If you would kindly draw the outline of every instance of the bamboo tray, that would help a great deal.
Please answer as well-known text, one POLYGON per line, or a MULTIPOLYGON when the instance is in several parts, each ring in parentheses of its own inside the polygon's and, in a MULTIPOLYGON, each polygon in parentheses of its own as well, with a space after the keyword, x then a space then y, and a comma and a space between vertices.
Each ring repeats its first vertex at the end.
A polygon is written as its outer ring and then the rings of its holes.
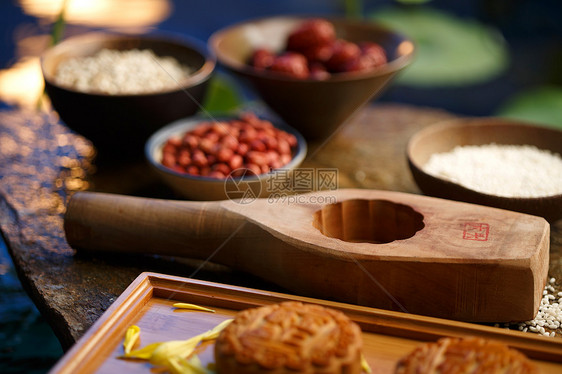
MULTIPOLYGON (((154 373, 152 365, 138 361, 117 359, 123 352, 122 344, 125 332, 130 325, 135 324, 141 328, 141 346, 160 341, 186 339, 209 329, 243 309, 289 300, 296 300, 318 304, 341 310, 361 326, 364 337, 364 354, 375 374, 389 374, 393 372, 396 362, 423 342, 436 340, 441 337, 478 336, 499 341, 519 350, 535 361, 543 374, 562 372, 562 339, 554 339, 511 330, 389 311, 259 290, 153 273, 142 273, 124 292, 102 316, 53 368, 50 373, 154 373), (179 301, 193 303, 215 309, 216 313, 174 309, 171 304, 179 301)), ((204 365, 213 361, 212 343, 208 343, 199 354, 204 365)))

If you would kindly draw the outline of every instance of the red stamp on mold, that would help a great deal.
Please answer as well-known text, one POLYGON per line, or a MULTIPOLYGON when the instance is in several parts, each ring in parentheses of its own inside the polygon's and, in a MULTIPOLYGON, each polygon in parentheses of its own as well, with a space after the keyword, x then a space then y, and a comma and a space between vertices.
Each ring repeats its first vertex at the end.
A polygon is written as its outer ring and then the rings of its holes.
POLYGON ((489 225, 486 223, 478 223, 468 222, 464 224, 463 235, 463 239, 467 240, 484 241, 488 241, 489 229, 489 225))

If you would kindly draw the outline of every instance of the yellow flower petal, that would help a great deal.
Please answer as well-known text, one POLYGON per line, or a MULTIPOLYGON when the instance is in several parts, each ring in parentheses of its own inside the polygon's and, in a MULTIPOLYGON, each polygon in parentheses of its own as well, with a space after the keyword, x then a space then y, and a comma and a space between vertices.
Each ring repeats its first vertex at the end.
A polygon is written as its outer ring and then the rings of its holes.
POLYGON ((146 346, 140 349, 133 351, 130 352, 124 355, 119 357, 120 358, 134 358, 148 360, 152 355, 155 350, 163 343, 159 342, 155 343, 153 343, 146 346))
POLYGON ((150 358, 150 363, 157 365, 165 365, 169 358, 186 357, 192 354, 198 344, 201 342, 203 334, 200 334, 192 338, 186 340, 182 340, 168 341, 161 344, 152 354, 150 358))
POLYGON ((186 370, 181 364, 179 359, 175 358, 168 358, 168 359, 165 366, 172 374, 192 374, 191 371, 186 370))
MULTIPOLYGON (((202 366, 199 358, 195 355, 189 360, 184 359, 193 354, 198 344, 202 341, 216 339, 221 331, 233 320, 227 319, 211 329, 203 333, 186 340, 178 340, 163 342, 153 343, 137 350, 128 352, 118 358, 132 358, 148 360, 155 366, 164 366, 174 373, 187 374, 214 374, 213 367, 206 368, 202 366)), ((137 330, 131 329, 130 336, 137 330)), ((140 335, 140 328, 138 332, 140 335)))
POLYGON ((174 307, 182 309, 187 309, 194 310, 205 311, 213 313, 215 313, 215 310, 200 306, 195 304, 185 303, 174 303, 173 306, 174 307))
POLYGON ((210 330, 204 333, 202 339, 204 341, 216 339, 222 330, 229 324, 234 320, 232 319, 227 319, 216 326, 210 330))
POLYGON ((198 356, 194 354, 189 360, 179 357, 169 358, 168 362, 166 366, 169 371, 174 374, 214 374, 214 372, 207 369, 203 366, 198 356))
POLYGON ((362 352, 361 357, 361 365, 362 369, 364 372, 369 374, 373 372, 372 371, 368 363, 365 358, 365 357, 362 352))
POLYGON ((132 349, 138 341, 140 336, 140 328, 135 325, 131 325, 127 330, 125 336, 124 343, 123 341, 124 353, 126 354, 130 353, 132 349))

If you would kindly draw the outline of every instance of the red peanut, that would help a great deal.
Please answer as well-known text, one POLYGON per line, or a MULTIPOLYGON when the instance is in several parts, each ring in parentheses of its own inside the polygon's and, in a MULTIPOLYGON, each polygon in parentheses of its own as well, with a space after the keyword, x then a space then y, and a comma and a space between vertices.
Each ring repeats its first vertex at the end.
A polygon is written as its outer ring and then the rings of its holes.
POLYGON ((212 130, 205 134, 204 139, 204 140, 208 140, 214 142, 212 143, 217 143, 220 138, 220 134, 217 133, 212 130))
POLYGON ((267 148, 263 141, 257 139, 253 141, 252 141, 250 145, 250 148, 254 151, 262 152, 266 151, 267 148))
POLYGON ((205 157, 207 157, 207 165, 210 165, 208 166, 215 164, 217 161, 217 157, 213 154, 211 154, 205 157))
POLYGON ((249 163, 256 164, 259 166, 263 165, 267 165, 268 158, 266 153, 262 152, 254 151, 250 151, 246 156, 247 159, 249 163))
POLYGON ((219 136, 221 136, 228 135, 229 131, 228 126, 228 124, 224 122, 216 122, 212 125, 211 130, 219 136))
POLYGON ((195 175, 199 175, 199 168, 193 165, 186 168, 186 172, 189 174, 195 175))
POLYGON ((292 159, 291 155, 287 154, 282 154, 280 158, 282 166, 284 166, 288 164, 291 160, 292 159))
POLYGON ((200 137, 202 136, 210 129, 211 125, 207 123, 203 123, 195 128, 196 129, 191 130, 191 134, 200 137))
POLYGON ((200 169, 200 175, 204 176, 208 176, 211 171, 210 167, 206 166, 200 169))
POLYGON ((182 144, 186 146, 190 149, 196 149, 198 145, 198 137, 194 136, 196 135, 186 134, 182 140, 182 144))
POLYGON ((183 167, 185 168, 186 167, 190 165, 191 161, 191 159, 190 154, 188 150, 184 149, 185 150, 181 150, 177 159, 177 163, 183 167))
POLYGON ((212 139, 205 138, 201 140, 199 144, 199 149, 206 153, 206 154, 210 154, 214 153, 214 148, 216 144, 217 143, 211 140, 212 139))
POLYGON ((225 163, 220 163, 213 165, 211 169, 214 171, 218 171, 222 173, 226 176, 226 175, 230 174, 231 170, 231 168, 225 163))
POLYGON ((227 176, 225 174, 219 171, 211 171, 208 175, 208 177, 220 179, 223 179, 227 176))
POLYGON ((288 142, 284 139, 280 139, 278 142, 278 146, 277 148, 280 154, 289 154, 289 156, 291 152, 291 148, 288 142))
POLYGON ((177 147, 181 146, 182 140, 179 138, 175 138, 173 137, 168 139, 166 146, 177 147))
POLYGON ((227 162, 233 157, 234 153, 231 149, 227 148, 221 148, 217 153, 217 159, 222 162, 227 162))
POLYGON ((239 137, 239 141, 245 143, 250 143, 257 138, 257 131, 252 127, 246 126, 241 132, 239 137))
POLYGON ((244 176, 245 169, 255 174, 262 174, 283 166, 291 160, 292 149, 296 146, 297 140, 293 135, 277 129, 268 121, 260 119, 252 113, 244 113, 240 118, 225 122, 204 122, 192 130, 187 132, 180 137, 171 138, 163 145, 161 164, 179 173, 184 173, 222 179, 230 175, 234 177, 244 176))
POLYGON ((252 163, 248 163, 247 165, 246 163, 246 169, 250 170, 252 173, 258 175, 262 173, 261 167, 258 165, 252 163))
POLYGON ((195 151, 197 152, 193 153, 192 158, 193 163, 195 166, 202 167, 207 166, 208 162, 207 159, 204 154, 200 151, 195 151))
POLYGON ((174 165, 171 169, 179 173, 184 173, 185 171, 185 169, 178 165, 174 165))
POLYGON ((277 149, 278 145, 278 140, 274 137, 268 136, 263 139, 263 142, 268 150, 272 150, 277 149))
POLYGON ((175 166, 176 162, 176 159, 174 154, 172 153, 163 153, 162 164, 167 167, 171 167, 175 166))
POLYGON ((243 158, 241 155, 237 154, 233 155, 228 164, 232 170, 235 170, 241 168, 243 164, 243 158))
POLYGON ((242 156, 245 156, 247 152, 248 152, 250 148, 248 144, 244 143, 240 143, 237 149, 237 153, 242 156))
POLYGON ((174 145, 169 142, 167 142, 162 149, 162 152, 165 153, 175 153, 177 146, 174 145))
POLYGON ((227 135, 221 139, 221 147, 223 148, 227 148, 232 150, 236 150, 239 144, 238 140, 233 136, 235 135, 227 135))

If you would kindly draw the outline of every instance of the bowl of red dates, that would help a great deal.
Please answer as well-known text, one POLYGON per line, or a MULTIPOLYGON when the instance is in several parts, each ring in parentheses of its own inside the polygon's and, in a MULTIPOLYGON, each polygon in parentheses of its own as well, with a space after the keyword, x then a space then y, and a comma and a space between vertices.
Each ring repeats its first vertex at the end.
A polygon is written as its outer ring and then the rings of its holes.
POLYGON ((294 171, 303 161, 307 152, 307 142, 299 132, 280 121, 273 122, 267 119, 261 118, 250 112, 246 112, 237 115, 221 116, 195 116, 176 121, 155 132, 145 144, 145 154, 151 166, 170 187, 183 197, 193 200, 224 200, 229 199, 250 202, 254 199, 267 197, 273 194, 291 194, 291 178, 294 171))
POLYGON ((209 47, 217 57, 218 62, 250 85, 266 104, 286 122, 301 132, 307 140, 327 138, 360 107, 381 93, 397 73, 408 66, 412 60, 415 48, 413 42, 404 36, 371 22, 349 19, 338 19, 290 16, 278 16, 247 21, 227 27, 214 33, 209 40, 209 47))

